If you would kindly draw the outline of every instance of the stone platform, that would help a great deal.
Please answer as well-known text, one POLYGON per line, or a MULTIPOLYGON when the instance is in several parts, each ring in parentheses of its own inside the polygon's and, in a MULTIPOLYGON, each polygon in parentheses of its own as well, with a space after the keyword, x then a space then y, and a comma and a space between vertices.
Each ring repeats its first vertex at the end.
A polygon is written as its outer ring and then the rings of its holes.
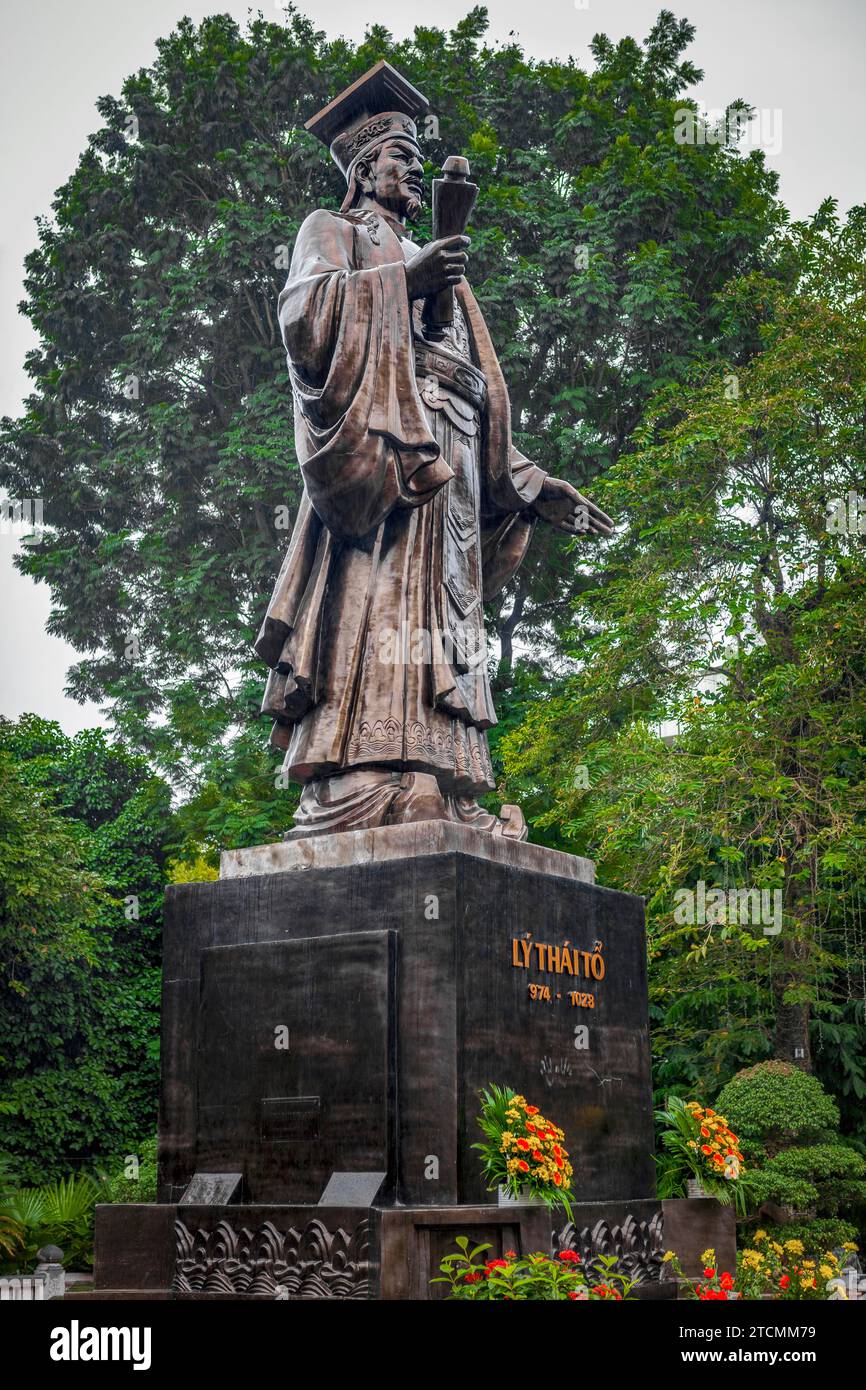
POLYGON ((245 1291, 207 1273, 194 1284, 210 1243, 337 1241, 333 1267, 370 1266, 346 1291, 320 1274, 288 1297, 422 1297, 431 1262, 463 1229, 504 1248, 549 1248, 556 1239, 546 1208, 492 1208, 474 1146, 480 1091, 488 1083, 511 1085, 566 1131, 576 1198, 593 1226, 647 1233, 660 1205, 655 1198, 643 900, 596 886, 591 862, 438 821, 275 844, 224 854, 220 881, 169 887, 165 903, 159 1206, 98 1209, 96 1287, 173 1289, 177 1296, 260 1293, 254 1278, 245 1291), (325 1195, 333 1174, 375 1185, 344 1210, 325 1195), (202 1187, 234 1184, 207 1206, 189 1205, 202 1187))

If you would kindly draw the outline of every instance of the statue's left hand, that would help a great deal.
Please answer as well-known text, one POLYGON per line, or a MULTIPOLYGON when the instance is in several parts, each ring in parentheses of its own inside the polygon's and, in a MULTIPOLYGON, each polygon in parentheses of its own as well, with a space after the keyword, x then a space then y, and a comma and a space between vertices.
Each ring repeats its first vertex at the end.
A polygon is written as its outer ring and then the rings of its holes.
POLYGON ((613 533, 614 522, 598 507, 566 481, 547 476, 531 509, 542 519, 568 535, 594 534, 607 537, 613 533))

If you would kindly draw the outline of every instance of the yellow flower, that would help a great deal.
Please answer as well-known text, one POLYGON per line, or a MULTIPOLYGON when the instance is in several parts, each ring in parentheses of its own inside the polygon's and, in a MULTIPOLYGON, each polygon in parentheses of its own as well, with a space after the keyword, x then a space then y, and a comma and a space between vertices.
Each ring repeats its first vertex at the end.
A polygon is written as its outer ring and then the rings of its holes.
POLYGON ((853 1252, 857 1251, 859 1247, 855 1243, 847 1242, 842 1244, 841 1248, 846 1251, 853 1252))
POLYGON ((804 1260, 804 1268, 809 1269, 815 1269, 816 1265, 815 1261, 808 1261, 804 1260))
POLYGON ((715 1252, 713 1248, 710 1248, 703 1252, 701 1256, 701 1263, 706 1266, 715 1263, 715 1252))
POLYGON ((801 1241, 794 1239, 784 1242, 784 1249, 795 1255, 800 1256, 804 1253, 804 1248, 801 1241))
POLYGON ((676 1252, 669 1250, 665 1252, 662 1258, 662 1262, 668 1262, 676 1258, 676 1252))
POLYGON ((833 1274, 832 1268, 826 1264, 821 1264, 819 1267, 819 1272, 824 1280, 829 1280, 833 1274))
POLYGON ((767 1233, 763 1229, 759 1229, 755 1234, 754 1239, 755 1243, 767 1240, 767 1233))

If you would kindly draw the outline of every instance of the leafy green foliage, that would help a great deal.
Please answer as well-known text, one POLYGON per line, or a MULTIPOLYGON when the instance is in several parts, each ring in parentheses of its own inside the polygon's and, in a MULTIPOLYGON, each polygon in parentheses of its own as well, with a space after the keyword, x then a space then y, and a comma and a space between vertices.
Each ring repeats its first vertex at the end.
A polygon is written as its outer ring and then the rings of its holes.
POLYGON ((659 393, 624 453, 597 488, 598 500, 622 525, 606 552, 600 585, 578 597, 568 643, 575 666, 560 676, 547 700, 525 700, 523 721, 498 744, 508 784, 529 788, 534 826, 598 860, 601 881, 648 896, 650 988, 657 1085, 666 1092, 712 1094, 742 1066, 771 1055, 815 1065, 844 1097, 846 1125, 863 1133, 866 967, 864 630, 866 626, 866 556, 859 531, 836 527, 834 499, 848 499, 866 476, 866 209, 854 209, 844 224, 828 202, 808 223, 794 225, 774 242, 775 274, 736 275, 717 299, 725 324, 724 362, 698 364, 686 383, 659 393), (780 895, 779 932, 767 934, 765 920, 677 921, 677 895, 703 882, 707 889, 756 889, 780 895))
POLYGON ((99 1186, 91 1177, 83 1174, 36 1188, 26 1188, 5 1193, 0 1201, 0 1224, 5 1219, 15 1224, 21 1233, 21 1246, 12 1252, 8 1267, 32 1269, 38 1250, 47 1245, 56 1245, 63 1250, 65 1269, 90 1269, 93 1261, 93 1221, 95 1204, 101 1195, 99 1186))
POLYGON ((57 725, 28 715, 16 724, 0 721, 0 766, 14 768, 14 801, 0 803, 0 814, 15 832, 0 838, 0 853, 16 861, 5 875, 0 1000, 0 1088, 3 1096, 2 1141, 19 1183, 37 1183, 127 1152, 137 1136, 153 1127, 156 1110, 164 842, 170 825, 170 793, 165 783, 152 775, 146 761, 94 730, 66 739, 57 725), (23 886, 21 900, 12 893, 18 876, 23 886))

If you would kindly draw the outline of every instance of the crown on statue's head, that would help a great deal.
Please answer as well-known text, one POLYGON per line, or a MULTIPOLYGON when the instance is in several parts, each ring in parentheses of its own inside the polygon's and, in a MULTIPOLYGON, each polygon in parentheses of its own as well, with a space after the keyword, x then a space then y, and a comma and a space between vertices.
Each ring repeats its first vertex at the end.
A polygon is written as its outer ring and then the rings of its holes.
POLYGON ((407 140, 417 147, 417 119, 429 111, 429 101, 414 86, 386 61, 381 60, 305 123, 305 127, 329 148, 332 157, 348 182, 358 160, 372 153, 388 139, 399 138, 407 140))

